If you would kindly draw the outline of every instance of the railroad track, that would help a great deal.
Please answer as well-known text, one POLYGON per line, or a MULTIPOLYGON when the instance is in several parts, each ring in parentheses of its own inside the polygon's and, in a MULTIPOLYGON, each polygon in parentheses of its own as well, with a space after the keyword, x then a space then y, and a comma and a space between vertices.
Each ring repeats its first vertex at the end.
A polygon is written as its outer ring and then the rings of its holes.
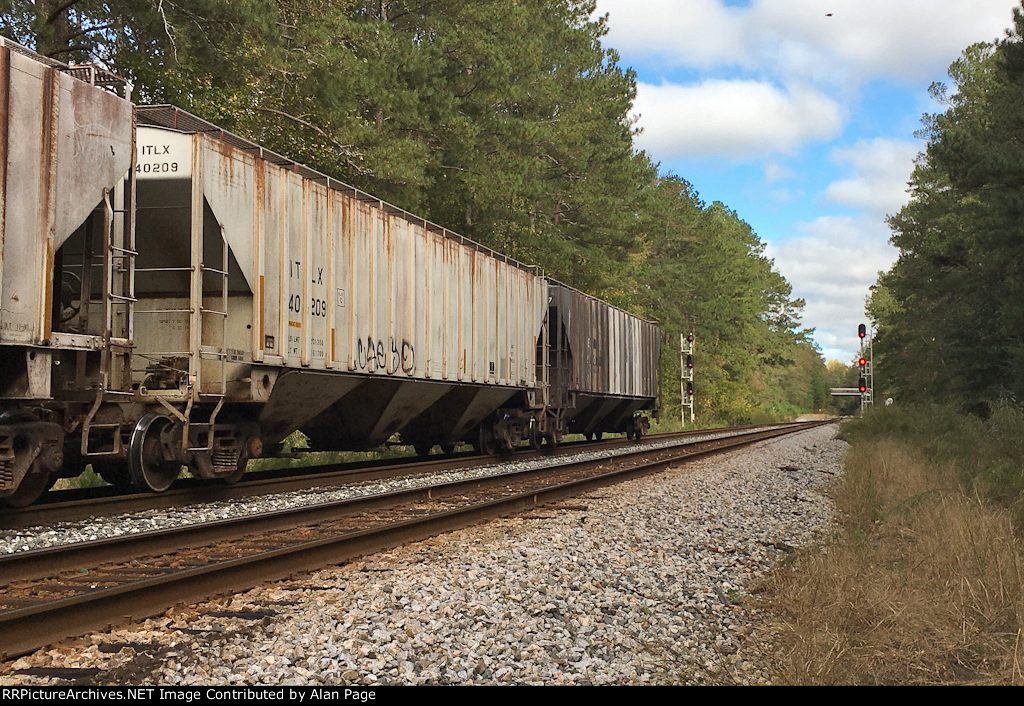
POLYGON ((555 462, 541 469, 524 470, 406 490, 97 541, 13 554, 0 559, 0 657, 12 658, 64 638, 161 613, 173 604, 247 589, 262 582, 279 579, 455 529, 663 469, 668 466, 833 422, 818 421, 751 431, 659 449, 642 448, 601 460, 555 462))
MULTIPOLYGON (((405 475, 440 472, 494 464, 495 457, 463 452, 454 456, 425 459, 416 458, 386 461, 324 464, 303 467, 254 472, 236 486, 195 479, 181 479, 173 488, 160 494, 142 493, 116 493, 112 487, 53 491, 40 503, 24 508, 0 508, 0 529, 13 529, 36 526, 45 526, 64 522, 194 504, 216 502, 291 492, 304 489, 335 487, 363 481, 387 479, 405 475)), ((527 460, 547 455, 555 457, 587 450, 628 446, 634 443, 622 436, 594 442, 580 441, 566 443, 551 452, 522 449, 508 455, 503 459, 527 460)), ((765 425, 748 425, 737 427, 657 434, 644 438, 649 442, 765 427, 765 425)))

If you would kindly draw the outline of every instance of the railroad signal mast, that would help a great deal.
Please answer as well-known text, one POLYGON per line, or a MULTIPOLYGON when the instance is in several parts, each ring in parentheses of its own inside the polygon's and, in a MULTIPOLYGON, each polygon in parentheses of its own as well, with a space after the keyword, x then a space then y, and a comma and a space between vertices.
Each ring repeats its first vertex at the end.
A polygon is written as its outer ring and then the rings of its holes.
POLYGON ((859 375, 858 390, 861 396, 861 414, 873 404, 873 336, 868 336, 867 326, 863 323, 858 326, 858 336, 860 340, 860 352, 858 360, 859 375))
POLYGON ((694 333, 692 331, 687 335, 680 334, 681 391, 681 422, 685 428, 688 414, 690 424, 695 425, 694 401, 695 395, 694 382, 694 361, 695 339, 694 333))
POLYGON ((867 408, 873 404, 873 336, 870 336, 866 325, 861 323, 858 327, 858 336, 860 340, 860 350, 857 361, 859 377, 857 387, 851 388, 831 388, 830 392, 833 397, 860 397, 862 415, 867 408))

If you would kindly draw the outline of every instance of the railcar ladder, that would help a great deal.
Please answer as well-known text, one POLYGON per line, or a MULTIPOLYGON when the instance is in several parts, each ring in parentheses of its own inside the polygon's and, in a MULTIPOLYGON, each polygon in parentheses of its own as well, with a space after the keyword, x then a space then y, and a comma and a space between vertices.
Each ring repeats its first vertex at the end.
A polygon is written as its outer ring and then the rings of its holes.
POLYGON ((225 234, 221 227, 221 263, 216 267, 209 266, 199 258, 199 276, 194 280, 198 285, 198 292, 193 292, 194 306, 198 307, 198 314, 195 318, 199 328, 197 339, 199 343, 197 353, 198 359, 194 361, 196 383, 202 396, 219 399, 207 422, 197 422, 186 421, 183 440, 184 448, 189 451, 213 451, 216 418, 224 403, 227 389, 227 326, 229 295, 230 259, 229 248, 225 234), (221 282, 220 303, 219 308, 206 308, 204 294, 204 278, 207 273, 219 277, 221 282), (219 384, 217 392, 202 392, 203 360, 219 361, 219 384), (205 345, 202 341, 208 317, 212 317, 219 322, 219 345, 205 345), (206 445, 189 446, 190 428, 206 432, 206 445))
MULTIPOLYGON (((130 394, 132 340, 135 298, 135 259, 137 255, 131 209, 122 200, 122 204, 111 204, 111 194, 108 190, 104 195, 104 222, 105 228, 103 309, 104 313, 104 334, 108 341, 108 357, 105 362, 104 383, 107 392, 130 394), (116 227, 116 215, 121 215, 123 225, 120 229, 116 227)), ((129 188, 134 190, 134 178, 131 176, 129 188)))
MULTIPOLYGON (((102 289, 103 325, 102 335, 105 344, 101 352, 100 383, 97 387, 95 401, 82 425, 81 453, 85 458, 122 453, 122 423, 94 423, 95 416, 106 396, 131 396, 134 306, 137 300, 135 296, 135 230, 134 225, 135 181, 134 170, 129 170, 126 186, 103 191, 103 250, 102 255, 103 283, 102 289), (95 432, 109 432, 110 444, 95 448, 95 432)), ((83 281, 89 282, 89 272, 83 271, 83 281)), ((88 259, 83 258, 83 268, 90 267, 88 259)), ((87 295, 83 284, 83 298, 87 295)))

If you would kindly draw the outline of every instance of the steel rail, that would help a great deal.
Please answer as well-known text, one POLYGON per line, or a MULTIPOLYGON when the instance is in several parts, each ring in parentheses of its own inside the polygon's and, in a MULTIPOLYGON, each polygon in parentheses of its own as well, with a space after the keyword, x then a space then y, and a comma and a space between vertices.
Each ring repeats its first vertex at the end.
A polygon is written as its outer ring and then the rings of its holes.
MULTIPOLYGON (((501 457, 467 454, 429 459, 372 461, 367 463, 320 464, 297 468, 285 468, 252 473, 246 480, 234 485, 225 485, 202 481, 185 482, 184 487, 174 487, 160 494, 138 493, 78 497, 70 500, 44 502, 24 508, 0 510, 0 529, 14 529, 111 515, 209 502, 216 502, 309 489, 315 487, 331 487, 410 474, 479 467, 511 458, 522 460, 575 453, 587 449, 615 448, 636 442, 617 437, 596 442, 572 442, 558 447, 551 452, 522 449, 501 457)), ((740 426, 651 435, 645 439, 651 441, 765 427, 769 425, 746 425, 740 426)), ((56 492, 63 494, 83 495, 80 490, 56 492)))
POLYGON ((92 566, 103 562, 118 561, 205 544, 238 538, 257 533, 319 522, 327 519, 416 500, 433 498, 458 492, 467 488, 499 484, 514 480, 518 481, 576 468, 585 468, 596 463, 613 463, 626 462, 633 457, 673 453, 684 447, 714 442, 723 439, 730 440, 761 432, 755 431, 659 448, 642 447, 602 459, 573 460, 548 464, 539 468, 506 471, 495 474, 318 503, 162 529, 126 534, 104 539, 73 543, 0 555, 0 584, 48 576, 66 570, 92 566))
MULTIPOLYGON (((620 468, 475 503, 377 527, 353 530, 227 560, 220 560, 164 575, 138 580, 0 613, 0 657, 11 657, 32 651, 62 638, 161 613, 175 603, 244 590, 263 582, 284 578, 296 572, 312 570, 472 524, 557 500, 597 487, 652 473, 665 467, 827 424, 833 421, 818 421, 769 430, 750 432, 682 445, 682 450, 652 461, 634 463, 620 468)), ((456 482, 461 487, 486 483, 488 477, 456 482)), ((615 457, 587 462, 597 467, 623 459, 615 457)), ((647 455, 667 451, 663 448, 630 455, 647 455)), ((429 487, 416 490, 433 498, 429 487)), ((459 493, 454 484, 445 495, 459 493)))

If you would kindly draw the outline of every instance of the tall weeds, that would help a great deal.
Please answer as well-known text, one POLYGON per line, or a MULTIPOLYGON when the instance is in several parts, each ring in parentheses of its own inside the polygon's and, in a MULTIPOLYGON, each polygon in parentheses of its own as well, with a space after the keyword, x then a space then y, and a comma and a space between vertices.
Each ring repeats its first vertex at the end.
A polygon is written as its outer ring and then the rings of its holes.
MULTIPOLYGON (((922 451, 925 442, 913 443, 913 420, 891 418, 888 425, 876 419, 854 428, 847 434, 856 442, 845 459, 845 475, 835 484, 834 497, 841 520, 840 532, 828 546, 802 555, 770 578, 763 599, 775 617, 777 682, 804 684, 944 684, 949 683, 1024 684, 1024 559, 1011 508, 1019 504, 1019 496, 1005 506, 992 502, 984 470, 995 455, 992 446, 1015 445, 1017 441, 990 439, 976 442, 989 446, 975 454, 971 469, 951 461, 972 456, 971 450, 942 450, 948 439, 922 451)), ((955 423, 953 432, 967 439, 964 421, 955 423)))

